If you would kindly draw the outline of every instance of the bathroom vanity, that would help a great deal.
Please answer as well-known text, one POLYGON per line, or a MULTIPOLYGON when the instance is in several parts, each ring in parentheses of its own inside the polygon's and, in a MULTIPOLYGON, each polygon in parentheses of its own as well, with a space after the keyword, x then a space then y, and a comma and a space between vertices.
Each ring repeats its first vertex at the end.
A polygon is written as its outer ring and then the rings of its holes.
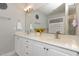
POLYGON ((16 32, 15 35, 15 50, 18 55, 23 56, 75 56, 79 55, 79 46, 77 42, 78 42, 77 39, 78 41, 78 36, 66 35, 62 35, 58 36, 61 38, 57 39, 56 39, 54 34, 52 34, 42 33, 41 35, 37 35, 37 33, 32 33, 28 34, 21 32, 16 32))
MULTIPOLYGON (((25 33, 21 32, 16 32, 15 35, 15 50, 18 55, 23 56, 75 56, 79 55, 79 35, 76 33, 79 32, 79 31, 77 31, 79 26, 77 22, 76 13, 76 4, 69 5, 64 3, 62 5, 58 7, 54 10, 49 9, 51 8, 46 7, 46 8, 51 10, 51 12, 47 14, 45 12, 45 14, 40 11, 40 9, 38 12, 38 8, 35 12, 30 12, 30 16, 26 11, 25 14, 25 31, 23 32, 27 32, 25 33), (35 33, 38 32, 40 32, 40 36, 39 33, 35 33), (25 34, 27 33, 28 33, 29 34, 25 34)), ((21 26, 18 28, 21 29, 21 26)), ((50 4, 46 4, 44 5, 48 5, 50 4)), ((43 9, 42 6, 41 9, 43 9)))

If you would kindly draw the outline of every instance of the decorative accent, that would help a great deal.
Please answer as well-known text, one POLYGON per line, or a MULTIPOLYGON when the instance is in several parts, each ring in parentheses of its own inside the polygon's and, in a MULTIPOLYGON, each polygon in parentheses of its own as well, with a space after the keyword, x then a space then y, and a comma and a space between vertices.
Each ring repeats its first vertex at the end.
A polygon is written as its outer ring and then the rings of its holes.
POLYGON ((76 27, 77 26, 77 22, 75 18, 72 23, 73 27, 76 27))
POLYGON ((22 31, 23 29, 22 24, 20 20, 17 21, 16 30, 18 31, 22 31))
POLYGON ((42 33, 46 30, 43 28, 35 28, 35 30, 34 28, 35 32, 40 33, 41 36, 41 32, 42 33))
POLYGON ((35 16, 36 19, 39 19, 39 15, 37 13, 35 16))
POLYGON ((0 3, 0 9, 7 9, 7 7, 8 7, 6 3, 0 3))

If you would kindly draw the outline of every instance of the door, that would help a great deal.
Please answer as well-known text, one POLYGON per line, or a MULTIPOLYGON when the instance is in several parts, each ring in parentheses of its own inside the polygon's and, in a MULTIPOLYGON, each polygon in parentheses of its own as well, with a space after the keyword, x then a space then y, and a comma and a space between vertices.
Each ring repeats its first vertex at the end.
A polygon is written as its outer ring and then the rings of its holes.
POLYGON ((9 20, 5 18, 1 18, 0 16, 0 54, 2 54, 13 49, 11 48, 14 48, 14 40, 13 35, 14 31, 13 28, 13 24, 12 20, 9 20))
POLYGON ((45 56, 45 54, 44 47, 41 45, 36 44, 32 44, 32 49, 31 54, 34 56, 45 56))

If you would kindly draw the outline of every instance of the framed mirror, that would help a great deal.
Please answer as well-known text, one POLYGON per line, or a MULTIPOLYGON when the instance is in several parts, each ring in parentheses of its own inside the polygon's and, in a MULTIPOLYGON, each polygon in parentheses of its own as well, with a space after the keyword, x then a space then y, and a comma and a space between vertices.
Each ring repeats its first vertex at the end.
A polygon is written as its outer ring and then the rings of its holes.
MULTIPOLYGON (((30 17, 28 14, 29 18, 28 17, 26 18, 30 20, 29 24, 28 22, 26 23, 30 25, 28 25, 29 28, 31 23, 32 27, 34 24, 35 26, 31 28, 35 28, 39 27, 44 28, 46 33, 55 34, 56 32, 60 32, 61 34, 68 35, 76 35, 77 22, 76 24, 77 21, 76 16, 76 4, 68 4, 62 3, 58 4, 52 3, 35 3, 37 4, 33 3, 31 5, 33 5, 33 10, 35 10, 31 12, 33 13, 30 12, 30 17), (38 20, 39 18, 39 22, 38 20), (36 8, 37 7, 39 8, 36 8)), ((27 4, 29 5, 31 4, 27 4)))

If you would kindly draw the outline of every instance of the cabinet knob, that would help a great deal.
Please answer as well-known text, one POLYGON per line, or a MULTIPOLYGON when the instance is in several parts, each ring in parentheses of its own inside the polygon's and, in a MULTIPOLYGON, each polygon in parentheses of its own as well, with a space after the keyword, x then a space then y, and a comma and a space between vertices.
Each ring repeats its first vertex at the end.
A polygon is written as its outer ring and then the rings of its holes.
POLYGON ((47 48, 46 50, 48 51, 50 49, 47 48))

